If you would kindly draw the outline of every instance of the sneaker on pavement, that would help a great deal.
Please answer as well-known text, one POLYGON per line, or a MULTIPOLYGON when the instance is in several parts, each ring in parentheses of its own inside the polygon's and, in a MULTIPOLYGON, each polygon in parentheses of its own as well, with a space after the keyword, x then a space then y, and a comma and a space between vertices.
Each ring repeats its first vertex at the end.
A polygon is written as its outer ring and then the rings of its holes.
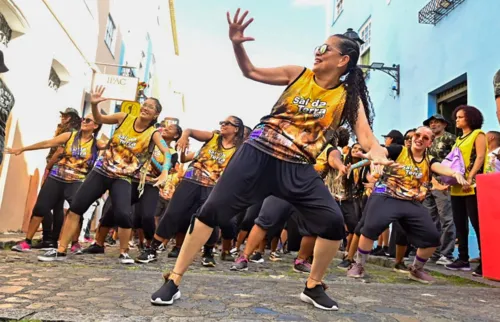
POLYGON ((354 262, 354 260, 350 260, 346 258, 336 267, 344 271, 347 271, 351 266, 354 262))
POLYGON ((109 246, 115 246, 117 244, 116 239, 115 241, 112 237, 108 236, 107 238, 106 236, 105 243, 109 246))
POLYGON ((409 276, 408 274, 409 279, 420 282, 421 283, 428 284, 432 284, 435 280, 431 275, 426 272, 423 268, 417 269, 412 265, 408 265, 409 272, 409 276))
POLYGON ((95 243, 93 243, 82 251, 83 254, 101 254, 105 253, 105 247, 103 246, 101 246, 95 243))
POLYGON ((179 248, 176 246, 175 245, 169 253, 168 253, 167 257, 170 258, 176 258, 178 257, 180 252, 180 248, 179 248))
POLYGON ((374 253, 369 255, 376 256, 388 257, 389 255, 388 247, 384 246, 383 248, 377 249, 372 252, 374 253))
POLYGON ((393 270, 396 272, 406 274, 408 274, 409 270, 407 266, 406 266, 404 262, 399 262, 401 263, 396 263, 393 270))
POLYGON ((53 249, 48 251, 42 255, 37 257, 39 261, 46 262, 60 261, 64 261, 68 258, 67 257, 66 253, 60 253, 55 249, 53 249))
POLYGON ((157 252, 164 252, 166 249, 164 245, 165 244, 160 244, 160 245, 157 250, 157 252))
POLYGON ((77 242, 72 245, 70 250, 72 254, 80 255, 83 254, 81 244, 77 242))
POLYGON ((251 262, 256 263, 264 263, 264 259, 261 253, 257 252, 255 252, 249 259, 251 262))
POLYGON ((375 248, 370 251, 370 255, 374 255, 376 253, 381 251, 382 249, 382 247, 380 246, 376 246, 375 248))
POLYGON ((295 258, 293 270, 296 272, 303 273, 310 273, 311 269, 311 265, 307 260, 299 259, 297 258, 296 260, 295 258))
POLYGON ((47 251, 53 249, 57 249, 57 244, 53 242, 47 241, 41 241, 36 244, 31 246, 31 250, 32 249, 47 251))
POLYGON ((270 257, 269 255, 269 260, 274 261, 282 261, 282 259, 280 255, 275 252, 271 252, 270 257))
POLYGON ((456 271, 469 271, 471 270, 470 263, 459 259, 458 259, 453 262, 453 263, 446 265, 445 266, 446 269, 456 271))
POLYGON ((482 264, 480 263, 478 267, 473 271, 472 275, 476 277, 481 277, 483 276, 482 269, 482 264))
POLYGON ((436 262, 437 265, 449 265, 453 263, 453 260, 451 259, 446 258, 445 256, 441 256, 436 262))
POLYGON ((237 258, 235 262, 230 268, 231 271, 248 271, 248 259, 243 256, 241 256, 237 258))
POLYGON ((365 270, 363 266, 361 264, 357 263, 353 263, 351 267, 347 272, 347 276, 353 278, 363 278, 364 276, 365 270))
POLYGON ((309 289, 306 284, 304 291, 300 295, 300 299, 304 302, 308 303, 313 304, 316 308, 324 310, 334 311, 338 310, 338 304, 327 295, 325 291, 325 287, 320 284, 313 287, 315 288, 309 289))
POLYGON ((216 265, 215 258, 214 260, 213 254, 209 253, 205 253, 204 255, 203 253, 202 264, 205 267, 215 267, 216 265))
POLYGON ((239 252, 239 250, 235 247, 231 249, 230 252, 233 256, 238 256, 239 252))
POLYGON ((94 241, 93 239, 88 237, 84 237, 83 242, 88 243, 93 243, 94 241))
POLYGON ((151 303, 154 305, 172 305, 176 299, 177 300, 181 298, 181 293, 179 289, 172 280, 167 280, 159 290, 152 294, 151 299, 151 303))
POLYGON ((130 264, 134 264, 134 259, 131 258, 128 253, 124 253, 119 255, 119 262, 122 264, 126 264, 124 265, 130 264))
POLYGON ((23 252, 27 252, 31 251, 32 248, 30 244, 29 244, 24 240, 14 245, 11 249, 12 251, 23 252))
POLYGON ((136 259, 136 263, 137 262, 145 264, 158 260, 157 253, 154 249, 150 247, 151 248, 145 248, 141 253, 136 259))

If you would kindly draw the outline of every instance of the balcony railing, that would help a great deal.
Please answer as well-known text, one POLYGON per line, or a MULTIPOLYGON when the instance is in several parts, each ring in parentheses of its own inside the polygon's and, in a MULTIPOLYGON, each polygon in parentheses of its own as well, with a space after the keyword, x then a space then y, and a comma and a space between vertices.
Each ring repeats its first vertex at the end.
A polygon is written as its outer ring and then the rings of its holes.
POLYGON ((426 24, 431 24, 435 25, 459 5, 466 0, 431 0, 419 13, 419 23, 426 24))

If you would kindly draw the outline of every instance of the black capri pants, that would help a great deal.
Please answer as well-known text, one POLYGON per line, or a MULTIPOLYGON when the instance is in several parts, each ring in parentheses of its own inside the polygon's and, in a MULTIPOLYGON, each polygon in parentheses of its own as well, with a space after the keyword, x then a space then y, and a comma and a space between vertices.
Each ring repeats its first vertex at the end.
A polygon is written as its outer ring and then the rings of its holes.
POLYGON ((167 200, 160 197, 157 204, 155 213, 155 217, 162 217, 166 211, 168 207, 170 200, 167 200))
POLYGON ((240 230, 249 232, 252 228, 255 223, 255 221, 259 215, 261 209, 263 204, 263 200, 247 208, 246 211, 245 215, 242 221, 240 226, 240 230))
POLYGON ((427 209, 421 203, 393 198, 382 194, 372 194, 365 210, 370 214, 365 219, 364 225, 361 231, 362 235, 372 240, 377 240, 378 236, 394 221, 398 221, 402 228, 407 233, 408 239, 412 244, 419 248, 423 248, 436 247, 440 245, 440 235, 427 209))
POLYGON ((82 216, 96 200, 100 198, 109 189, 109 197, 112 201, 112 210, 115 217, 115 223, 121 228, 132 228, 131 209, 131 183, 123 179, 111 178, 94 169, 89 174, 74 197, 74 201, 70 206, 70 211, 80 216, 82 216))
POLYGON ((141 197, 139 199, 138 193, 139 193, 136 187, 136 184, 133 184, 132 194, 137 196, 132 197, 133 201, 134 208, 133 217, 133 229, 143 229, 146 240, 152 240, 154 235, 155 229, 155 221, 154 217, 156 212, 157 205, 160 198, 159 195, 159 189, 151 184, 146 184, 144 187, 144 191, 141 197))
POLYGON ((167 209, 165 213, 160 220, 156 229, 156 234, 165 239, 169 239, 175 236, 176 233, 180 232, 185 233, 188 229, 193 215, 203 204, 207 199, 214 187, 206 187, 191 181, 183 179, 179 184, 174 192, 167 209))
POLYGON ((331 240, 341 240, 344 235, 344 220, 340 209, 320 177, 311 164, 299 164, 283 161, 259 150, 247 141, 235 154, 229 163, 210 196, 197 213, 196 217, 202 222, 211 227, 215 227, 220 223, 226 223, 240 212, 251 205, 263 200, 270 195, 286 200, 298 209, 312 235, 331 240))
MULTIPOLYGON (((61 181, 49 176, 45 181, 40 190, 35 205, 33 209, 32 216, 41 217, 52 216, 52 210, 56 211, 55 209, 66 199, 71 207, 75 196, 82 183, 83 182, 67 182, 61 181)), ((57 240, 58 236, 52 236, 57 240)))
POLYGON ((357 198, 354 198, 346 200, 340 202, 340 207, 342 211, 344 217, 344 221, 347 228, 347 232, 350 234, 354 233, 355 228, 360 220, 361 214, 361 199, 357 198))

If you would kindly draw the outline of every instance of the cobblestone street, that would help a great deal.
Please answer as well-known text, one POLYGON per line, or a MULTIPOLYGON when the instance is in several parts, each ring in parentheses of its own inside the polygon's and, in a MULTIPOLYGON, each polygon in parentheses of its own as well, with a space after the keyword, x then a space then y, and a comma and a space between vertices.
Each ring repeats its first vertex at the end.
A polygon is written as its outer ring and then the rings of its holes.
POLYGON ((171 268, 174 262, 163 253, 156 264, 122 266, 117 259, 118 251, 116 247, 108 247, 105 255, 83 256, 72 256, 67 262, 54 264, 36 262, 38 252, 24 253, 15 253, 6 250, 0 251, 0 320, 47 321, 261 321, 274 320, 297 321, 442 321, 449 320, 472 321, 500 321, 500 289, 491 287, 458 277, 450 277, 437 273, 433 273, 438 282, 431 286, 421 285, 406 279, 405 275, 377 265, 369 265, 368 270, 370 276, 364 280, 354 280, 346 278, 344 272, 332 267, 326 279, 330 288, 327 292, 339 302, 340 308, 338 312, 328 312, 320 311, 300 301, 298 296, 302 290, 306 277, 294 272, 291 265, 293 257, 287 254, 282 262, 267 261, 263 264, 251 264, 248 272, 242 273, 228 271, 231 263, 218 261, 217 267, 212 269, 203 268, 197 260, 185 278, 185 284, 181 287, 182 299, 170 307, 154 307, 149 302, 149 297, 162 283, 160 271, 165 268, 171 268))

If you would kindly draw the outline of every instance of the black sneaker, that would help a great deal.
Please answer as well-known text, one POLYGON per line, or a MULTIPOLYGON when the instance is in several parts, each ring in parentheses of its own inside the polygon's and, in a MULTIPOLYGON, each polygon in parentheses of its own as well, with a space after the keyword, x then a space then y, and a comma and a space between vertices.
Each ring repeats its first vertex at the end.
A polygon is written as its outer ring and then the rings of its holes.
POLYGON ((471 270, 470 263, 468 262, 457 259, 452 263, 448 265, 445 265, 445 268, 449 270, 458 271, 469 271, 471 270))
POLYGON ((61 261, 65 261, 67 258, 66 253, 60 253, 55 249, 51 249, 42 255, 37 257, 39 261, 46 262, 61 261))
POLYGON ((37 250, 41 250, 46 251, 53 249, 57 249, 57 247, 58 247, 56 243, 49 241, 41 241, 36 244, 31 246, 31 249, 37 250))
POLYGON ((375 248, 370 251, 370 255, 373 255, 378 252, 382 250, 382 247, 380 246, 376 246, 375 248))
POLYGON ((136 259, 136 262, 147 264, 158 259, 157 252, 152 248, 145 248, 141 253, 136 259))
POLYGON ((130 257, 128 253, 124 253, 119 255, 119 262, 122 264, 126 264, 124 265, 130 264, 134 264, 134 260, 130 257))
POLYGON ((176 247, 175 245, 169 253, 168 253, 167 257, 170 258, 176 258, 178 257, 180 252, 180 248, 176 247))
POLYGON ((93 243, 82 251, 83 254, 101 254, 105 253, 105 247, 103 246, 101 246, 95 243, 93 243))
POLYGON ((264 259, 261 253, 257 252, 256 252, 248 259, 252 262, 257 263, 264 263, 264 259))
POLYGON ((407 274, 409 273, 409 269, 405 264, 404 262, 399 262, 401 263, 396 263, 393 270, 396 272, 400 273, 407 274))
POLYGON ((230 268, 231 271, 248 271, 248 258, 247 260, 244 256, 240 256, 230 268))
POLYGON ((344 271, 347 271, 354 262, 354 260, 350 260, 346 258, 336 267, 344 271))
POLYGON ((181 293, 179 289, 172 280, 169 280, 164 283, 162 287, 154 293, 151 297, 151 303, 154 305, 172 305, 176 299, 177 300, 181 298, 181 293))
POLYGON ((476 277, 481 277, 483 276, 482 269, 482 264, 480 263, 478 267, 473 271, 472 275, 476 277))
POLYGON ((388 249, 385 245, 384 247, 377 249, 373 250, 373 254, 370 255, 375 256, 387 257, 389 256, 388 249))
POLYGON ((204 255, 203 253, 202 265, 205 267, 215 267, 216 265, 215 258, 214 260, 213 254, 209 253, 205 253, 204 255))
POLYGON ((300 299, 304 302, 312 304, 317 308, 324 310, 334 311, 338 310, 338 304, 333 300, 326 294, 325 289, 323 285, 316 285, 313 289, 309 289, 306 284, 305 290, 300 294, 300 299))
POLYGON ((110 236, 108 235, 105 240, 105 243, 109 246, 115 246, 117 244, 116 240, 115 240, 110 236))

